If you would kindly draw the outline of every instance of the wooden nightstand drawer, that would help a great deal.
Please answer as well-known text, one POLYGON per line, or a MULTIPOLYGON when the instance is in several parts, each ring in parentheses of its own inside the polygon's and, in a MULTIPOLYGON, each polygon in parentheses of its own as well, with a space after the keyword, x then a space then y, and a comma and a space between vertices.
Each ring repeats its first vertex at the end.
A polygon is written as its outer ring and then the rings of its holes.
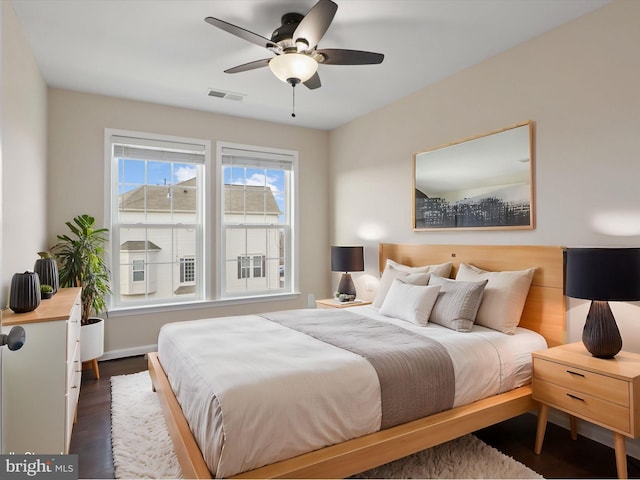
POLYGON ((554 362, 541 359, 535 357, 533 368, 534 381, 542 380, 602 399, 619 405, 628 408, 630 403, 629 398, 630 394, 629 389, 629 382, 604 375, 554 362))
POLYGON ((630 414, 629 409, 594 396, 558 385, 537 379, 534 388, 534 399, 575 415, 606 427, 626 432, 630 432, 630 414))

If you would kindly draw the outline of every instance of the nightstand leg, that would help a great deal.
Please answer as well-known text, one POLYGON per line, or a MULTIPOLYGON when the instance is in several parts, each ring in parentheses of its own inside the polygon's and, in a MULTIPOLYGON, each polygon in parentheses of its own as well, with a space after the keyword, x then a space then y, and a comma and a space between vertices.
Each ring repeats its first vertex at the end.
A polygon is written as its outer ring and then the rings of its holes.
POLYGON ((569 415, 571 438, 573 440, 577 440, 577 420, 575 416, 571 415, 569 415))
POLYGON ((628 478, 627 473, 626 442, 626 438, 621 434, 614 432, 614 442, 616 462, 618 478, 623 479, 628 478))
POLYGON ((548 411, 549 407, 545 404, 541 404, 538 414, 536 436, 534 452, 537 454, 541 453, 542 446, 544 439, 548 417, 548 411))

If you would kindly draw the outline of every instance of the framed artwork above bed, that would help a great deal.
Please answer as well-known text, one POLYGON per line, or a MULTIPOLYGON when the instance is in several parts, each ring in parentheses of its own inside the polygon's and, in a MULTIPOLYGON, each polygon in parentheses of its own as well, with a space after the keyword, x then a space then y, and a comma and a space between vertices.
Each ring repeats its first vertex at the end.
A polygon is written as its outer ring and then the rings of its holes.
POLYGON ((412 213, 412 229, 417 230, 477 229, 534 229, 534 125, 531 120, 516 125, 454 142, 414 154, 412 213))

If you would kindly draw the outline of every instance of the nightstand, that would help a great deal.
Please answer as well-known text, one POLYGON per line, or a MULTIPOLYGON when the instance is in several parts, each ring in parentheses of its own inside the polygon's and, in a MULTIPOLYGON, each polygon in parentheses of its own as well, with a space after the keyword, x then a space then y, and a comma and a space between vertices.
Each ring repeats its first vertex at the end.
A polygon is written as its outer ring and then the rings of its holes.
POLYGON ((340 302, 335 299, 324 299, 316 301, 316 308, 322 308, 326 309, 331 308, 344 308, 356 306, 368 305, 372 303, 371 301, 356 300, 351 302, 340 302))
POLYGON ((614 359, 601 359, 593 357, 585 348, 581 342, 559 346, 533 353, 533 399, 541 403, 538 419, 535 446, 535 453, 541 452, 548 416, 548 408, 552 407, 570 414, 572 438, 576 439, 575 418, 579 418, 613 431, 616 463, 619 478, 627 478, 627 470, 625 437, 636 438, 640 433, 640 355, 627 352, 619 352, 614 359))

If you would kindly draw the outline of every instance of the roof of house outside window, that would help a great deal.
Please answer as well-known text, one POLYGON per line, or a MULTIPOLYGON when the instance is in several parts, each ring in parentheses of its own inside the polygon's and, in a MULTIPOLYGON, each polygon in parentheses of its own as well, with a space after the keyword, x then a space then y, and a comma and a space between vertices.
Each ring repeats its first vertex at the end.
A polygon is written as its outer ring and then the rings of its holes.
MULTIPOLYGON (((173 211, 175 213, 192 213, 196 211, 196 179, 194 178, 172 185, 144 185, 119 195, 119 210, 126 212, 140 212, 145 211, 145 192, 146 194, 146 212, 164 213, 173 211)), ((281 215, 280 210, 270 187, 241 185, 225 185, 224 194, 225 213, 234 214, 262 214, 281 215)))
POLYGON ((224 199, 225 213, 234 214, 240 214, 244 213, 251 214, 268 214, 279 215, 282 213, 278 206, 272 191, 270 187, 238 185, 225 185, 224 194, 224 199))
POLYGON ((127 241, 122 243, 120 247, 120 251, 160 251, 162 248, 150 241, 127 241))

